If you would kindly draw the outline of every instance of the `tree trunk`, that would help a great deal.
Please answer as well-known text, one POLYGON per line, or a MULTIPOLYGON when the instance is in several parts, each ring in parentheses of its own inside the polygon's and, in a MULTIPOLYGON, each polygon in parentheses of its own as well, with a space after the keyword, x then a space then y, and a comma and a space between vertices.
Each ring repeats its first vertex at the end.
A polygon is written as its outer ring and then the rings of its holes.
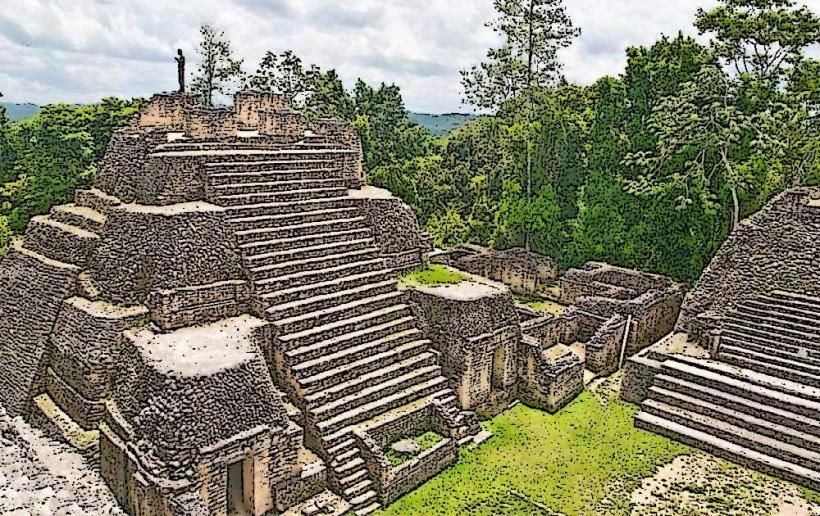
POLYGON ((532 84, 534 51, 533 46, 534 29, 533 25, 534 7, 534 0, 530 0, 528 18, 528 46, 527 50, 528 58, 527 85, 528 104, 527 122, 528 120, 527 135, 527 163, 526 168, 527 182, 526 197, 527 195, 528 217, 525 227, 525 248, 528 253, 531 248, 531 233, 532 215, 531 211, 532 201, 532 145, 530 132, 532 123, 532 118, 534 105, 533 98, 532 84))
POLYGON ((732 219, 731 231, 734 232, 739 222, 739 214, 740 210, 737 189, 737 187, 732 183, 731 190, 733 204, 732 219))

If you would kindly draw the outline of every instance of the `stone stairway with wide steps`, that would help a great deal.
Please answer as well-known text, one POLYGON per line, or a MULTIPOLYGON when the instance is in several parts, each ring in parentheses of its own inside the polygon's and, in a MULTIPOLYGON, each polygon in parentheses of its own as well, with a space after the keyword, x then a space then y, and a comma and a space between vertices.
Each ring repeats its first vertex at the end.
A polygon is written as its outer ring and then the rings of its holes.
POLYGON ((106 216, 91 206, 72 204, 54 206, 48 215, 36 216, 31 219, 23 243, 24 248, 51 259, 77 266, 82 269, 86 266, 92 252, 99 241, 99 236, 106 221, 106 216))
POLYGON ((820 387, 820 299, 784 292, 777 291, 742 303, 728 315, 724 323, 720 338, 717 358, 722 361, 770 375, 815 387, 820 387))
MULTIPOLYGON (((332 486, 350 502, 355 512, 365 514, 379 508, 377 492, 352 433, 354 429, 393 411, 419 410, 435 401, 454 408, 456 401, 440 368, 438 355, 416 326, 415 317, 397 287, 397 272, 386 266, 355 200, 347 197, 347 187, 339 175, 335 159, 341 155, 328 148, 321 153, 268 155, 245 150, 240 156, 213 149, 215 160, 206 159, 209 201, 226 207, 244 263, 252 281, 258 312, 274 324, 282 359, 277 368, 298 406, 304 411, 306 434, 330 464, 332 486)), ((209 152, 196 150, 202 156, 209 152)))
POLYGON ((664 435, 754 468, 816 489, 820 487, 820 390, 810 386, 719 361, 676 355, 664 361, 635 420, 636 426, 664 435))

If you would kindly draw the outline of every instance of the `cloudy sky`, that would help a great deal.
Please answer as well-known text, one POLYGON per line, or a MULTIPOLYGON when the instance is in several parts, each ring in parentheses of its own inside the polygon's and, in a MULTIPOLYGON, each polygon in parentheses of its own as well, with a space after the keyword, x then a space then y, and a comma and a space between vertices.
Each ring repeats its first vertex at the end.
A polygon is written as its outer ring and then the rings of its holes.
MULTIPOLYGON (((225 31, 250 73, 266 50, 294 50, 305 62, 336 69, 349 85, 359 76, 369 82, 389 81, 399 84, 409 109, 427 112, 467 111, 461 104, 459 70, 479 62, 496 39, 483 23, 493 18, 492 0, 0 0, 0 90, 5 96, 4 101, 44 103, 57 101, 89 102, 111 95, 133 97, 176 88, 175 48, 183 48, 193 67, 200 23, 211 23, 225 31)), ((650 44, 661 34, 675 34, 679 29, 694 34, 692 24, 697 7, 714 5, 715 0, 567 0, 568 10, 583 34, 563 56, 568 80, 586 84, 605 74, 619 74, 624 68, 626 46, 650 44)), ((816 12, 820 12, 820 0, 802 0, 816 12)))

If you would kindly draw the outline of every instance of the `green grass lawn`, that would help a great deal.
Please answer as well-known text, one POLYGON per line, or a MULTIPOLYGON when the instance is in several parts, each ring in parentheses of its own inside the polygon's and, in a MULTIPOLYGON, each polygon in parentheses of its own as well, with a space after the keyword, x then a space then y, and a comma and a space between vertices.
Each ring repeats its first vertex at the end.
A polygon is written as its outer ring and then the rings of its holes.
POLYGON ((551 300, 534 297, 524 296, 516 296, 517 301, 543 314, 551 314, 559 316, 566 311, 567 307, 561 304, 551 300))
POLYGON ((682 454, 691 453, 690 448, 667 439, 635 428, 632 419, 638 408, 619 401, 613 390, 602 388, 599 395, 584 391, 573 403, 554 415, 519 405, 483 424, 495 435, 477 448, 462 451, 458 463, 384 510, 383 515, 453 515, 544 514, 546 510, 568 514, 628 514, 630 493, 640 485, 642 479, 652 475, 656 469, 682 454))
POLYGON ((456 284, 468 278, 469 276, 454 269, 441 265, 433 264, 427 268, 413 271, 405 275, 400 278, 401 283, 408 285, 427 285, 434 286, 439 285, 456 284))
MULTIPOLYGON (((414 437, 412 439, 419 447, 419 454, 431 448, 443 439, 441 435, 435 432, 429 431, 414 437)), ((385 456, 391 465, 395 467, 408 461, 413 457, 405 455, 402 455, 392 450, 391 445, 387 445, 384 450, 385 456)))

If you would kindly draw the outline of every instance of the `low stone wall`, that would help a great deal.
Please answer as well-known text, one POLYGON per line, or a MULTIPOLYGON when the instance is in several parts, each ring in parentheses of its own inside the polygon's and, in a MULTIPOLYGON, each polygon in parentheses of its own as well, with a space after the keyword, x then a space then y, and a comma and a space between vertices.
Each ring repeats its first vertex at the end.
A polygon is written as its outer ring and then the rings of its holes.
POLYGON ((666 277, 611 265, 599 262, 589 262, 581 268, 570 269, 563 275, 560 281, 561 302, 565 304, 575 304, 579 297, 590 296, 626 300, 640 296, 651 290, 670 288, 674 284, 666 277))
POLYGON ((376 481, 379 495, 383 503, 389 504, 411 491, 454 463, 458 459, 457 444, 450 435, 451 429, 447 428, 439 418, 435 417, 433 406, 428 406, 423 409, 411 413, 378 426, 354 431, 354 435, 369 472, 376 481), (399 438, 419 435, 427 431, 434 431, 445 437, 429 449, 397 466, 392 466, 385 457, 383 451, 384 447, 399 438))
POLYGON ((622 315, 616 314, 605 322, 585 345, 585 353, 586 368, 591 371, 603 375, 611 374, 619 368, 620 350, 626 329, 627 321, 622 315))
POLYGON ((372 231, 373 237, 382 257, 388 261, 389 266, 402 270, 407 270, 423 266, 423 255, 429 251, 429 242, 422 236, 422 232, 417 220, 409 207, 402 201, 385 190, 370 187, 366 187, 359 190, 351 190, 350 195, 358 200, 361 206, 367 225, 372 231))
POLYGON ((742 221, 721 247, 684 302, 677 330, 692 333, 694 320, 699 313, 711 312, 714 316, 725 315, 740 303, 774 290, 782 290, 820 297, 820 201, 820 188, 799 188, 785 192, 777 197, 759 212, 742 221))
POLYGON ((529 293, 540 291, 557 277, 558 270, 555 261, 549 257, 535 254, 520 248, 515 248, 507 250, 493 250, 473 245, 462 245, 454 249, 437 255, 435 259, 438 263, 445 263, 456 268, 500 282, 511 288, 514 292, 529 293))
POLYGON ((194 203, 162 207, 127 204, 112 209, 91 263, 91 274, 98 287, 114 302, 124 304, 143 304, 151 292, 174 289, 226 281, 245 280, 234 236, 227 221, 224 209, 207 203, 194 203))
POLYGON ((436 287, 417 286, 407 288, 407 298, 413 307, 420 325, 436 350, 440 352, 443 371, 457 391, 461 408, 467 410, 494 411, 492 393, 497 390, 506 391, 516 384, 517 343, 521 336, 515 305, 509 290, 501 285, 488 282, 466 281, 459 284, 436 287))
POLYGON ((62 302, 76 287, 77 277, 80 271, 78 267, 55 261, 24 249, 17 241, 0 263, 0 292, 4 293, 0 301, 0 390, 0 402, 11 416, 21 415, 26 411, 29 401, 42 387, 42 380, 50 332, 57 318, 62 302))
POLYGON ((237 316, 251 311, 251 289, 248 281, 236 280, 222 282, 206 285, 156 291, 149 293, 147 302, 150 309, 151 321, 164 330, 171 330, 199 324, 206 324, 237 316))
POLYGON ((520 383, 519 394, 521 401, 530 406, 543 409, 549 412, 555 412, 576 397, 584 388, 584 362, 569 348, 560 344, 547 349, 541 348, 539 344, 523 339, 520 346, 520 383))

